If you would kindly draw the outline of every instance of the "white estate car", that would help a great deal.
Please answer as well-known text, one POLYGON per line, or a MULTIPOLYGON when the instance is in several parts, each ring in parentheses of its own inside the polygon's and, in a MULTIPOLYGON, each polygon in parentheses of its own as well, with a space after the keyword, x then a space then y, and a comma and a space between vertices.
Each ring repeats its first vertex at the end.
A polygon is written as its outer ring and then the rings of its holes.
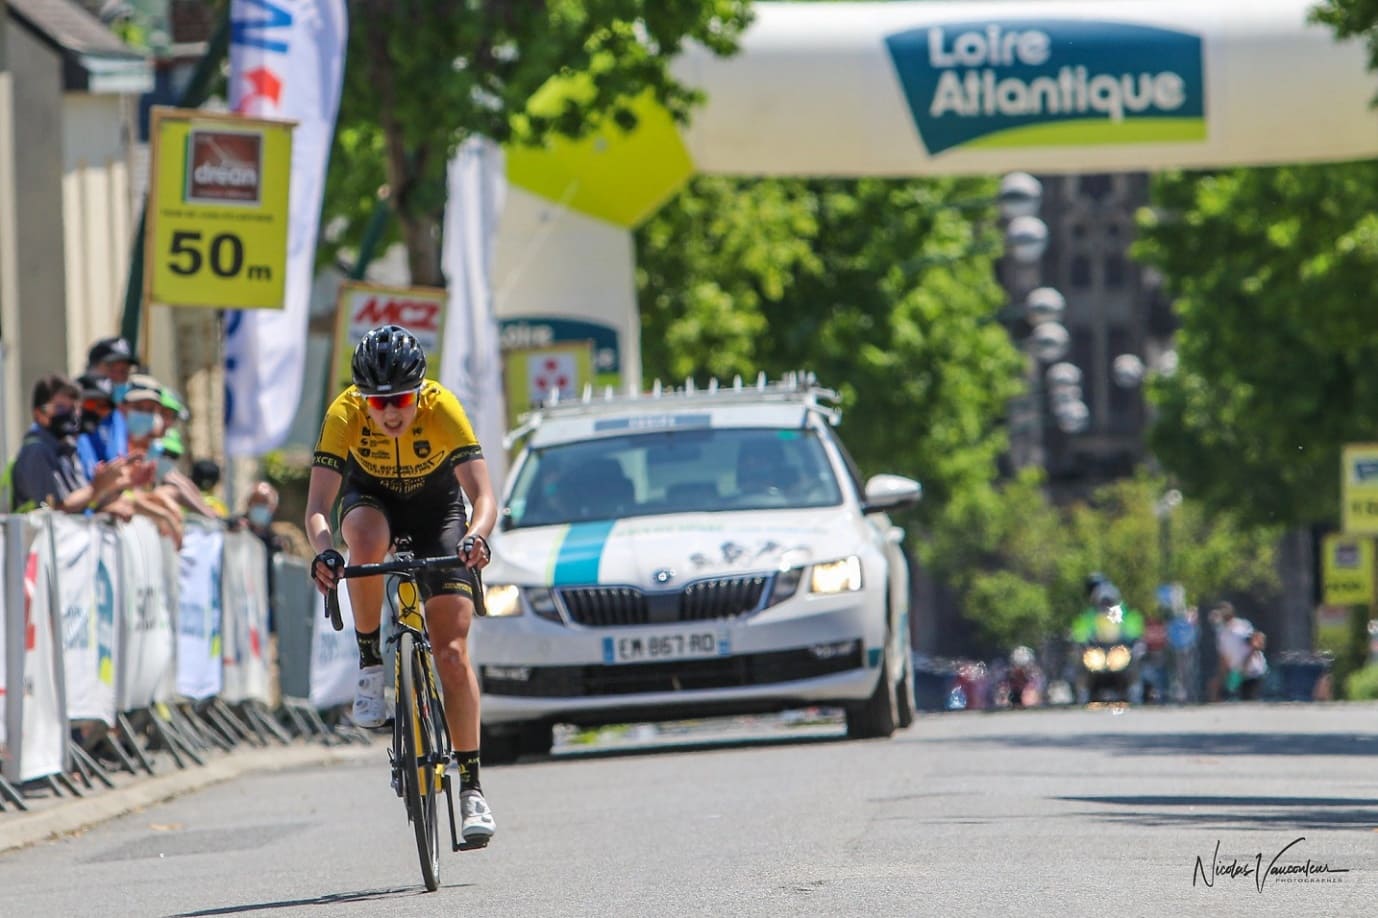
POLYGON ((481 686, 486 761, 550 751, 553 724, 594 725, 774 711, 814 705, 841 706, 852 737, 886 736, 912 720, 913 676, 908 648, 909 577, 899 531, 885 513, 918 500, 921 486, 911 479, 881 474, 864 483, 834 432, 836 394, 794 375, 778 383, 678 391, 559 404, 534 412, 512 439, 525 441, 509 477, 484 583, 488 617, 475 621, 469 645, 481 686))

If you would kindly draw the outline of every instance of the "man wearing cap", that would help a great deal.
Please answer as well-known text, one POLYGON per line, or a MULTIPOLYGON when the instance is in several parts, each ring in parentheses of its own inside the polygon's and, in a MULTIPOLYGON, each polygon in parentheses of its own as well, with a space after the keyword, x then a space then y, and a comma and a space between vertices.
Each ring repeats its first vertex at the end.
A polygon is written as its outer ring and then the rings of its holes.
MULTIPOLYGON (((116 414, 110 380, 88 374, 78 378, 76 382, 81 392, 80 414, 81 430, 77 437, 77 455, 88 478, 93 477, 96 466, 101 462, 107 462, 120 456, 122 452, 114 441, 112 416, 116 414)), ((124 433, 123 418, 119 420, 119 430, 124 433)), ((123 448, 127 449, 127 434, 123 448)))
MULTIPOLYGON (((87 368, 82 380, 105 381, 113 404, 118 406, 129 385, 129 376, 138 360, 127 340, 117 336, 97 340, 88 351, 87 368)), ((100 420, 96 430, 109 456, 118 456, 126 454, 128 450, 127 433, 122 412, 112 411, 100 420)))
POLYGON ((38 379, 32 390, 32 424, 9 471, 12 485, 12 510, 20 513, 43 504, 65 512, 79 513, 98 508, 129 485, 131 473, 128 461, 120 458, 96 465, 94 478, 88 478, 77 458, 76 437, 80 429, 80 388, 64 375, 51 374, 38 379))

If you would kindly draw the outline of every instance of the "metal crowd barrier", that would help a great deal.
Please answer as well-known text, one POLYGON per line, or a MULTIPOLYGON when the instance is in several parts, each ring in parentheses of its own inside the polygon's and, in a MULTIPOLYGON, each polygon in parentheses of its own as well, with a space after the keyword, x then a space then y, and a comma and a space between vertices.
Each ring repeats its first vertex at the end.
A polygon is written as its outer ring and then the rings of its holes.
POLYGON ((204 763, 207 752, 314 737, 328 743, 365 741, 364 735, 330 713, 351 699, 357 652, 351 632, 318 627, 323 618, 320 598, 309 582, 304 561, 281 555, 274 558, 274 596, 268 595, 268 560, 263 544, 251 533, 202 518, 188 518, 180 551, 144 517, 125 523, 108 517, 63 514, 44 509, 21 515, 0 515, 0 591, 5 613, 0 638, 0 809, 23 807, 26 789, 79 796, 99 783, 113 787, 105 767, 152 774, 160 751, 181 768, 204 763), (270 599, 275 613, 276 637, 268 629, 270 599), (282 697, 273 687, 276 668, 282 697))

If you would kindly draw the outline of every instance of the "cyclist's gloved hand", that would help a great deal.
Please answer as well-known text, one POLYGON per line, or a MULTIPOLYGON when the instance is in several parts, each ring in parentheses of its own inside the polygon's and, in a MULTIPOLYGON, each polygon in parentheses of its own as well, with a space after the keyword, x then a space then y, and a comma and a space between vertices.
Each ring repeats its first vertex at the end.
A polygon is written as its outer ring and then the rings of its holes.
POLYGON ((333 589, 337 585, 345 565, 345 560, 339 552, 332 548, 319 553, 312 561, 311 572, 313 578, 320 587, 326 590, 333 589))
POLYGON ((468 567, 472 569, 480 569, 487 565, 492 557, 487 540, 479 534, 473 533, 465 536, 461 541, 458 553, 468 567))

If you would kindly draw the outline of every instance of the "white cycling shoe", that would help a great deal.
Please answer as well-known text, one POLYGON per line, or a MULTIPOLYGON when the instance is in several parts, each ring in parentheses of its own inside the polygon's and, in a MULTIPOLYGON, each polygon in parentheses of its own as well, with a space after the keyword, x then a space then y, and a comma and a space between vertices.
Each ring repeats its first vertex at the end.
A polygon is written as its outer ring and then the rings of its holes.
POLYGON ((460 792, 460 805, 462 820, 461 834, 465 845, 469 847, 480 847, 486 845, 495 833, 496 826, 495 820, 480 790, 465 790, 460 792))
POLYGON ((352 719, 357 726, 365 728, 376 728, 384 726, 389 719, 384 696, 384 674, 382 665, 360 668, 352 711, 352 719))

